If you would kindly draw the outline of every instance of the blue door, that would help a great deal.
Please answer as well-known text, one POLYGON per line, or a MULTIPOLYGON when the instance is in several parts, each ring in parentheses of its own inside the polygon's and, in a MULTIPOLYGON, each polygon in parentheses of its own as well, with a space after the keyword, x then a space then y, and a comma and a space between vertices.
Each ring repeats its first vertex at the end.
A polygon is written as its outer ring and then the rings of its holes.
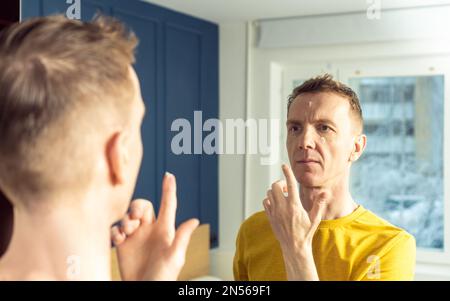
MULTIPOLYGON (((218 240, 218 166, 217 155, 195 154, 174 155, 171 150, 171 140, 177 133, 171 131, 171 124, 175 119, 182 118, 189 120, 194 131, 194 111, 202 111, 203 121, 212 118, 218 118, 218 25, 151 4, 136 0, 127 1, 113 0, 80 0, 81 20, 89 20, 98 12, 116 17, 126 23, 136 34, 140 41, 137 51, 137 60, 135 68, 141 82, 142 94, 148 111, 143 123, 142 132, 144 148, 144 156, 135 192, 135 197, 150 198, 158 211, 161 192, 161 180, 165 170, 177 175, 178 197, 177 225, 191 217, 199 218, 201 222, 211 224, 211 246, 217 246, 218 240)), ((72 4, 67 4, 65 0, 22 0, 22 19, 59 13, 66 14, 72 4)))

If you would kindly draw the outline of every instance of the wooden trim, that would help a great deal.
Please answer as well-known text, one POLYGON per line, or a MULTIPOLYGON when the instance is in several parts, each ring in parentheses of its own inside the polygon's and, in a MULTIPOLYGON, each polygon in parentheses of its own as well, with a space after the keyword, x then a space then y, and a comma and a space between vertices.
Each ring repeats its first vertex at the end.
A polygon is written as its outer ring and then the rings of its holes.
POLYGON ((184 281, 203 276, 209 275, 209 260, 210 238, 210 224, 205 224, 200 226, 195 230, 193 234, 189 245, 187 251, 185 264, 179 276, 178 280, 184 281))

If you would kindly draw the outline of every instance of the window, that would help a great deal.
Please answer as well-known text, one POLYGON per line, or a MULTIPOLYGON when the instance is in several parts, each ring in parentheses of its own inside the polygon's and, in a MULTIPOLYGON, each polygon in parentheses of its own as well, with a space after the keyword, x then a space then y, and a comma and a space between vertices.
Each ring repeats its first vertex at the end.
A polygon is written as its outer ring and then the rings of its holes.
POLYGON ((365 131, 368 138, 367 147, 363 155, 352 168, 351 187, 354 198, 360 203, 392 223, 405 229, 416 237, 417 247, 443 250, 444 244, 443 167, 443 116, 444 78, 441 74, 434 76, 374 77, 349 78, 349 84, 359 95, 363 112, 365 131))

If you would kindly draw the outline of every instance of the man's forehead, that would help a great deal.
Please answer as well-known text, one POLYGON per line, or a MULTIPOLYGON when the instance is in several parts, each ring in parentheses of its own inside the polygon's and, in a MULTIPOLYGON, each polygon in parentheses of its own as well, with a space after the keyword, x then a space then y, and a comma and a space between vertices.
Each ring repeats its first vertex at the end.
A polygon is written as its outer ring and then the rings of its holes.
POLYGON ((296 97, 289 108, 288 119, 303 119, 307 117, 317 119, 334 119, 344 117, 348 117, 350 106, 349 102, 346 98, 334 93, 324 92, 319 93, 304 93, 296 97))

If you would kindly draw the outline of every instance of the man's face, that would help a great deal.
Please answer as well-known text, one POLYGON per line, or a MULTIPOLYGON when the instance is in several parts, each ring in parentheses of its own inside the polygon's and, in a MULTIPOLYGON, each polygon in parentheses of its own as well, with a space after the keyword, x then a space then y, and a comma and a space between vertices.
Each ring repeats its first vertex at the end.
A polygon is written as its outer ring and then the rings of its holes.
POLYGON ((349 100, 335 93, 319 92, 301 94, 295 98, 289 109, 287 121, 287 149, 291 166, 298 182, 304 187, 321 187, 329 185, 345 176, 348 176, 350 165, 350 156, 354 148, 354 140, 358 133, 358 123, 351 114, 349 100))

